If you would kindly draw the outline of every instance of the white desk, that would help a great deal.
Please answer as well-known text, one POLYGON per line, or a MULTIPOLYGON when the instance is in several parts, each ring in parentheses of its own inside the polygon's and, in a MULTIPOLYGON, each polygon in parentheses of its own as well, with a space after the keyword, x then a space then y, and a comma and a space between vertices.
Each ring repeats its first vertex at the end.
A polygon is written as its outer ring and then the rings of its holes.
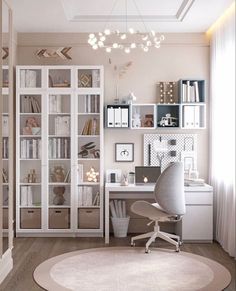
MULTIPOLYGON (((191 187, 185 187, 186 210, 186 214, 183 216, 181 228, 180 233, 181 231, 182 240, 186 241, 205 242, 212 242, 213 236, 213 188, 205 183, 205 186, 191 187)), ((154 189, 154 185, 136 185, 132 184, 128 186, 121 186, 117 183, 106 183, 105 188, 105 243, 109 244, 109 200, 112 199, 138 199, 136 200, 154 199, 153 193, 154 189)))

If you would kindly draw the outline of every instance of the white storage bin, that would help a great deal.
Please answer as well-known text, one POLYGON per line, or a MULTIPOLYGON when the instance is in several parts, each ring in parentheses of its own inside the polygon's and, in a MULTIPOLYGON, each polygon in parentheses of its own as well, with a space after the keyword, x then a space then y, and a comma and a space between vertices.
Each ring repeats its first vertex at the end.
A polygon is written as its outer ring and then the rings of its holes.
POLYGON ((125 218, 111 217, 114 232, 114 236, 117 237, 125 237, 127 236, 127 232, 129 224, 130 217, 129 216, 125 218))

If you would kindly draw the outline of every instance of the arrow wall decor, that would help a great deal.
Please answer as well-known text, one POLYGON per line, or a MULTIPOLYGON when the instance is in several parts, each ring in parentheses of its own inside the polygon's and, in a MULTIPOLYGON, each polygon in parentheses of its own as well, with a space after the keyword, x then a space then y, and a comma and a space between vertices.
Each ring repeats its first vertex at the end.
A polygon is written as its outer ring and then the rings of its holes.
POLYGON ((9 53, 9 48, 7 47, 2 47, 2 59, 4 60, 8 57, 9 53))
POLYGON ((68 52, 71 50, 72 47, 61 47, 57 49, 45 49, 47 48, 40 49, 36 52, 36 56, 39 58, 60 58, 65 60, 69 60, 73 59, 69 56, 68 52))

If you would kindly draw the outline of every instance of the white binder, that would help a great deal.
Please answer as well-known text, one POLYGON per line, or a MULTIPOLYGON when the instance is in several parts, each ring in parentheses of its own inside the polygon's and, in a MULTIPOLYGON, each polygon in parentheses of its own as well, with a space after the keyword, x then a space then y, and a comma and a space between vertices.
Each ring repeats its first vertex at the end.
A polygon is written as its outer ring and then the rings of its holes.
POLYGON ((195 106, 194 119, 194 126, 195 128, 199 128, 200 126, 200 106, 195 106))
POLYGON ((128 108, 122 108, 121 111, 121 126, 124 127, 128 127, 129 121, 128 123, 129 116, 128 112, 128 108))
POLYGON ((107 127, 114 127, 114 121, 115 123, 114 118, 115 120, 114 115, 114 109, 113 107, 109 107, 107 110, 107 127))
POLYGON ((120 108, 115 108, 114 110, 115 112, 114 116, 115 114, 115 127, 121 127, 121 108, 119 107, 120 108))

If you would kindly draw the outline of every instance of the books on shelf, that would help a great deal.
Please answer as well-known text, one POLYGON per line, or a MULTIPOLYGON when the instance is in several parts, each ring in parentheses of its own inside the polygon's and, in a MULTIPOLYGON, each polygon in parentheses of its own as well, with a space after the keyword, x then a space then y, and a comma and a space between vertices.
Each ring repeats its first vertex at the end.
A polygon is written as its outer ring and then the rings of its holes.
POLYGON ((83 181, 83 164, 77 164, 77 181, 78 183, 82 183, 83 181))
POLYGON ((8 139, 7 137, 3 137, 2 148, 2 158, 4 159, 8 159, 8 143, 9 145, 8 139))
POLYGON ((84 126, 81 133, 83 135, 99 135, 99 119, 97 118, 92 118, 94 119, 89 119, 85 121, 84 126))
POLYGON ((64 183, 70 183, 71 181, 71 170, 69 169, 66 174, 65 176, 64 183))
POLYGON ((62 111, 62 96, 60 95, 50 95, 49 98, 49 112, 52 113, 61 113, 62 111))
POLYGON ((63 136, 67 136, 70 135, 70 116, 57 116, 55 119, 55 135, 63 136))
POLYGON ((182 102, 185 103, 195 103, 200 102, 199 93, 199 82, 197 81, 191 81, 191 83, 188 79, 185 83, 182 83, 182 102))
POLYGON ((38 100, 35 96, 30 96, 24 95, 21 100, 21 112, 24 113, 40 113, 41 111, 41 105, 38 100))
POLYGON ((95 70, 97 69, 93 70, 92 71, 92 87, 99 87, 100 85, 100 74, 99 70, 95 70))
POLYGON ((85 95, 85 113, 99 113, 100 111, 100 96, 98 95, 85 95))
POLYGON ((4 115, 2 117, 2 136, 4 137, 8 137, 9 135, 9 117, 4 115))
POLYGON ((197 186, 204 186, 205 184, 205 183, 204 179, 185 179, 184 182, 185 186, 194 186, 192 187, 197 186))
POLYGON ((49 150, 48 148, 49 159, 69 159, 70 157, 70 138, 50 138, 49 141, 49 150))
POLYGON ((41 140, 39 139, 22 139, 21 142, 21 154, 20 152, 21 159, 41 159, 41 140))
POLYGON ((89 207, 94 206, 99 206, 100 201, 99 200, 99 192, 96 193, 93 199, 93 187, 89 186, 80 186, 78 189, 78 207, 85 206, 89 207))
POLYGON ((35 70, 26 69, 22 69, 21 71, 20 69, 20 86, 23 88, 33 88, 37 87, 37 71, 35 70))
POLYGON ((33 197, 32 186, 21 186, 21 190, 20 205, 23 206, 33 206, 33 197))

